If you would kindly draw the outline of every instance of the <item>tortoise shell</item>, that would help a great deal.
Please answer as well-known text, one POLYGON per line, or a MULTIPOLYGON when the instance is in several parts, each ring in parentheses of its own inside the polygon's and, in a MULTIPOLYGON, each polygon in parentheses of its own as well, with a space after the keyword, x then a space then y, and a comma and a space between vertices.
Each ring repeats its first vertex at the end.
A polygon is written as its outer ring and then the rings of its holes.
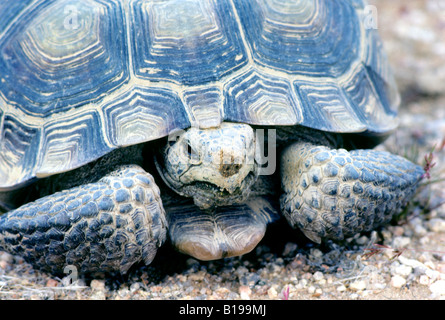
POLYGON ((321 130, 344 133, 365 132, 380 134, 395 129, 399 97, 378 34, 364 23, 367 12, 361 0, 290 0, 277 2, 272 0, 170 0, 166 1, 120 0, 2 0, 0 4, 1 19, 0 24, 0 191, 16 188, 38 177, 43 177, 77 168, 100 157, 114 149, 161 138, 176 130, 197 126, 204 128, 218 126, 222 121, 239 122, 257 125, 292 126, 299 125, 321 130))

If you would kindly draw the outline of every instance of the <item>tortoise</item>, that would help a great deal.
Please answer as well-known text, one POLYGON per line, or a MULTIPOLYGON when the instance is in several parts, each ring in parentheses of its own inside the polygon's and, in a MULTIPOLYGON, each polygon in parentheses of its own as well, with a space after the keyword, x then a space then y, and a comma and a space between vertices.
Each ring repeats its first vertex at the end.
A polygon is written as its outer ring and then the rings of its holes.
POLYGON ((35 267, 55 274, 62 273, 66 266, 74 266, 81 274, 126 273, 135 262, 151 263, 161 245, 167 240, 180 251, 204 261, 242 255, 252 250, 264 236, 268 224, 284 216, 290 225, 316 243, 328 239, 339 240, 386 225, 412 197, 422 177, 422 168, 400 156, 373 149, 397 128, 397 114, 400 98, 377 31, 365 24, 368 11, 362 0, 251 0, 170 0, 166 1, 118 0, 89 0, 19 1, 7 0, 0 3, 0 201, 4 213, 0 218, 0 248, 22 257, 35 267))

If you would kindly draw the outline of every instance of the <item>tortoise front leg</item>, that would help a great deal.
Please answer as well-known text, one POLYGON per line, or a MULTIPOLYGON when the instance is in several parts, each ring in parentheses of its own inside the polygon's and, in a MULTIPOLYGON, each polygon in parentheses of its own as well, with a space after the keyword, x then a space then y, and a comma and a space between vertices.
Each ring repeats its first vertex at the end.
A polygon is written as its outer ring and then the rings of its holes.
POLYGON ((351 236, 357 233, 369 231, 391 220, 394 214, 399 213, 414 194, 423 173, 422 168, 399 156, 393 155, 387 152, 372 150, 354 150, 349 152, 343 149, 336 150, 307 143, 295 143, 283 151, 281 162, 281 179, 284 192, 280 200, 281 208, 288 221, 293 227, 301 229, 304 234, 314 242, 320 243, 322 238, 328 238, 340 240, 347 236, 351 236))
POLYGON ((93 274, 118 271, 124 273, 135 263, 142 260, 147 264, 151 263, 159 246, 165 241, 167 224, 160 196, 160 192, 151 175, 138 166, 131 165, 122 167, 101 179, 96 183, 88 184, 50 195, 23 206, 0 217, 0 248, 20 256, 37 268, 57 274, 61 274, 66 266, 75 266, 78 272, 93 274))

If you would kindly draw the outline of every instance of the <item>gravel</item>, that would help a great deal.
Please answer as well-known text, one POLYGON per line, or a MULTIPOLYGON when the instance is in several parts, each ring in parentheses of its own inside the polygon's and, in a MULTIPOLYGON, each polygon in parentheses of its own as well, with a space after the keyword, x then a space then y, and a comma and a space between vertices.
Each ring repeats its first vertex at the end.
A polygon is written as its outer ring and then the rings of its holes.
POLYGON ((445 150, 439 148, 445 136, 445 9, 431 9, 440 2, 434 1, 375 0, 370 2, 378 8, 380 31, 402 93, 402 105, 400 111, 400 128, 380 148, 408 156, 423 165, 423 158, 436 146, 433 153, 436 165, 431 171, 431 178, 412 201, 406 215, 392 225, 377 231, 356 236, 339 243, 329 241, 319 246, 312 243, 282 222, 272 225, 260 245, 249 254, 240 257, 208 262, 201 262, 176 252, 167 243, 158 253, 151 266, 134 266, 127 275, 103 279, 77 279, 71 275, 61 279, 35 270, 20 258, 0 251, 0 299, 98 299, 127 300, 131 299, 176 300, 218 300, 239 299, 243 300, 344 299, 360 300, 371 299, 445 299, 445 204, 445 181, 432 182, 445 176, 445 150))

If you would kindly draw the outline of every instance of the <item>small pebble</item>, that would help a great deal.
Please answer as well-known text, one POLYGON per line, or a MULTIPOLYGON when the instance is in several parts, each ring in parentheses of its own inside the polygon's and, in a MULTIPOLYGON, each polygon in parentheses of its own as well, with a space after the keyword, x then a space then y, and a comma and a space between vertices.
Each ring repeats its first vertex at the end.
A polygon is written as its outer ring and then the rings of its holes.
POLYGON ((285 247, 284 247, 282 255, 285 256, 290 256, 295 253, 295 252, 297 249, 297 244, 291 242, 287 242, 289 243, 286 243, 285 247))
POLYGON ((434 294, 439 295, 445 295, 445 280, 440 280, 436 281, 429 286, 430 291, 434 294))
POLYGON ((365 289, 366 287, 366 282, 363 280, 359 280, 352 282, 349 286, 351 290, 357 291, 361 291, 365 289))
POLYGON ((357 293, 353 293, 348 297, 352 300, 354 300, 359 298, 359 295, 357 293))
POLYGON ((413 268, 426 269, 427 267, 421 262, 417 260, 404 257, 402 254, 398 259, 403 265, 409 266, 413 268))
POLYGON ((194 273, 189 275, 189 279, 193 281, 203 281, 205 276, 205 272, 204 271, 200 271, 196 273, 194 273))
POLYGON ((313 274, 313 278, 315 281, 319 281, 325 278, 324 277, 324 276, 322 272, 318 271, 313 274))
POLYGON ((323 252, 321 250, 317 249, 311 249, 310 252, 311 256, 316 259, 321 259, 323 256, 323 252))
POLYGON ((322 295, 323 292, 321 288, 317 288, 313 294, 314 297, 318 297, 322 295))
POLYGON ((392 286, 396 288, 400 288, 406 284, 406 279, 398 275, 396 275, 391 278, 391 286, 392 286))
POLYGON ((437 271, 429 268, 428 267, 425 271, 425 275, 427 276, 433 281, 437 280, 440 276, 440 272, 437 271))
POLYGON ((421 275, 419 278, 418 282, 423 285, 429 285, 430 283, 430 279, 425 275, 421 275))
POLYGON ((431 231, 436 232, 445 232, 445 220, 443 219, 438 218, 434 218, 430 220, 429 219, 428 225, 431 231))
POLYGON ((297 289, 302 289, 307 287, 308 281, 307 279, 301 279, 296 286, 297 289))
POLYGON ((394 236, 403 236, 405 229, 403 227, 399 226, 395 226, 393 229, 394 236))
POLYGON ((341 285, 337 287, 336 290, 340 292, 343 292, 347 290, 347 288, 343 285, 341 285))
POLYGON ((369 242, 369 238, 365 236, 362 236, 355 240, 355 242, 359 245, 365 245, 369 242))
POLYGON ((411 274, 413 269, 412 267, 408 266, 402 264, 402 265, 397 266, 394 271, 397 274, 401 276, 405 276, 405 277, 411 274))
POLYGON ((6 261, 0 260, 0 269, 1 269, 5 270, 10 264, 6 261))
POLYGON ((5 262, 9 264, 13 263, 14 259, 14 257, 12 255, 5 252, 0 252, 0 261, 1 261, 5 262))
POLYGON ((57 287, 59 282, 57 280, 53 279, 48 279, 46 283, 46 287, 57 287))
POLYGON ((414 228, 414 233, 418 236, 423 236, 427 234, 427 229, 426 229, 421 225, 416 225, 414 228))
POLYGON ((105 282, 103 280, 99 280, 95 279, 91 281, 90 285, 91 289, 99 291, 104 291, 105 289, 105 282))
POLYGON ((130 287, 130 291, 132 292, 135 292, 140 289, 140 284, 136 282, 137 283, 133 283, 130 287))
MULTIPOLYGON (((401 249, 407 247, 411 243, 411 239, 408 237, 397 236, 393 238, 392 247, 395 249, 401 249)), ((391 254, 391 250, 386 250, 389 251, 391 254)))
POLYGON ((105 300, 106 298, 105 293, 102 291, 95 291, 95 293, 94 291, 90 297, 91 300, 105 300))
POLYGON ((246 300, 250 300, 251 293, 251 289, 247 286, 240 286, 239 291, 239 292, 241 299, 246 300))
POLYGON ((273 287, 271 287, 267 292, 269 298, 272 299, 277 299, 278 295, 277 290, 273 287))

